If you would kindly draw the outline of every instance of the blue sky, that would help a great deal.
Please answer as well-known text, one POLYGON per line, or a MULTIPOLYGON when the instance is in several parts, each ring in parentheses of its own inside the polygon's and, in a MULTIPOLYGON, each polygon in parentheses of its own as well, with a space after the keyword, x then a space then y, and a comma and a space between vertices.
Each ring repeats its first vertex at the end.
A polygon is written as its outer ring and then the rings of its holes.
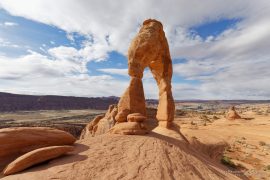
MULTIPOLYGON (((269 15, 267 9, 261 10, 266 4, 248 5, 236 4, 235 8, 225 9, 212 1, 207 1, 209 5, 200 7, 191 14, 183 8, 178 11, 173 5, 167 7, 173 9, 167 14, 161 15, 154 12, 144 12, 142 7, 140 18, 134 15, 131 8, 125 18, 113 7, 108 7, 108 14, 100 14, 103 9, 103 5, 97 3, 95 7, 86 6, 71 0, 64 5, 61 0, 57 3, 50 1, 45 5, 37 1, 31 5, 14 3, 16 1, 3 1, 0 6, 0 91, 29 94, 49 94, 83 96, 108 96, 113 95, 120 96, 128 84, 126 52, 130 42, 137 32, 143 20, 152 17, 162 21, 169 44, 174 67, 173 86, 173 92, 176 99, 269 99, 270 95, 268 91, 269 86, 265 85, 269 74, 266 69, 269 61, 269 54, 265 47, 270 43, 265 40, 270 34, 265 31, 269 28, 269 22, 265 21, 269 15), (257 81, 253 80, 247 77, 251 72, 257 81), (34 10, 28 13, 27 9, 31 6, 34 10), (77 7, 80 11, 72 10, 77 7), (260 16, 255 13, 261 11, 260 16), (59 7, 58 11, 54 7, 59 7), (48 13, 43 13, 48 9, 48 13), (47 9, 43 7, 47 5, 47 9), (174 16, 173 20, 170 16, 174 16)), ((144 79, 145 93, 147 98, 157 98, 157 87, 148 69, 146 69, 144 79)), ((118 7, 126 5, 122 0, 118 7)), ((156 8, 164 8, 161 2, 156 8)), ((142 6, 152 5, 150 1, 142 6)), ((187 3, 181 4, 187 7, 191 5, 187 3)))

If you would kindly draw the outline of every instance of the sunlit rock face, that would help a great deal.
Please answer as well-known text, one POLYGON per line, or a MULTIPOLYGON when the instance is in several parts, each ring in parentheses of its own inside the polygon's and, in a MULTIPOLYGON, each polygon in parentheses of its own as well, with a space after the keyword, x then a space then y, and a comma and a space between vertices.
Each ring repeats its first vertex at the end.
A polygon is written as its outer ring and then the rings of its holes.
POLYGON ((128 73, 131 78, 129 86, 121 98, 118 105, 118 113, 116 116, 116 121, 120 123, 123 122, 127 122, 127 115, 134 113, 139 113, 144 116, 146 115, 145 99, 144 94, 142 80, 144 70, 147 66, 150 69, 157 83, 159 90, 159 102, 157 114, 156 118, 160 122, 159 124, 163 126, 168 127, 173 120, 175 107, 171 89, 172 67, 172 63, 170 55, 168 43, 164 33, 162 25, 158 20, 149 19, 144 21, 142 26, 139 32, 133 40, 130 45, 128 52, 128 73))

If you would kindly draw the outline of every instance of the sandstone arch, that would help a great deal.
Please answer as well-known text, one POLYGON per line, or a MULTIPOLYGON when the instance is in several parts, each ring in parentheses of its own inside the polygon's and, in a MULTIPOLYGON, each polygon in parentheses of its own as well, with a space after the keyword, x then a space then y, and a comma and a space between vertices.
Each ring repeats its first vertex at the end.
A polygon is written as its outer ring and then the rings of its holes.
POLYGON ((115 118, 117 123, 126 122, 128 114, 139 113, 144 116, 146 116, 146 112, 144 92, 143 88, 142 79, 144 70, 147 66, 150 69, 157 83, 159 90, 159 102, 158 109, 156 117, 160 125, 167 127, 169 127, 174 117, 174 111, 175 109, 174 102, 171 90, 172 68, 172 63, 170 55, 168 43, 164 33, 162 24, 158 21, 153 19, 149 19, 144 21, 142 26, 139 32, 133 40, 130 45, 128 52, 128 73, 130 77, 130 82, 129 86, 121 98, 118 104, 118 112, 115 118))

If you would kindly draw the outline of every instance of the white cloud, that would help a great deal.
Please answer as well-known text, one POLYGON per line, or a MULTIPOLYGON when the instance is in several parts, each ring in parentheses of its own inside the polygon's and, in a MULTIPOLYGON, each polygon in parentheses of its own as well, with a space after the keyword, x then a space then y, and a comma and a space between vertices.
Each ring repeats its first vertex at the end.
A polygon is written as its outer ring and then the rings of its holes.
POLYGON ((4 22, 4 26, 17 26, 19 24, 12 22, 4 22))
POLYGON ((48 53, 57 58, 62 59, 67 59, 77 61, 82 61, 87 62, 92 60, 97 61, 101 61, 106 59, 108 55, 107 52, 106 48, 99 46, 94 45, 91 43, 92 44, 88 44, 84 47, 78 50, 75 48, 74 47, 62 46, 55 47, 48 50, 48 53))
POLYGON ((124 76, 128 76, 128 69, 121 69, 111 68, 107 68, 105 69, 98 69, 98 71, 103 72, 108 74, 119 75, 124 76))
POLYGON ((0 23, 0 27, 1 26, 7 27, 18 26, 18 23, 12 22, 3 22, 5 23, 0 23))
POLYGON ((6 47, 19 48, 19 45, 12 43, 5 39, 2 39, 0 36, 0 47, 6 47))
POLYGON ((75 60, 79 58, 80 58, 80 56, 78 50, 73 47, 60 46, 58 47, 52 48, 47 51, 53 56, 60 59, 66 59, 75 60))

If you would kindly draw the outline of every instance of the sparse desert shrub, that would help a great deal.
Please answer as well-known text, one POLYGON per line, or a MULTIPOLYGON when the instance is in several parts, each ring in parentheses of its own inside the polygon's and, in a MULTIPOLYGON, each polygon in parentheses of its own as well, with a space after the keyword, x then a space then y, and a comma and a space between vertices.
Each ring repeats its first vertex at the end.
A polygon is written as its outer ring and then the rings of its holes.
POLYGON ((216 120, 220 118, 216 116, 213 116, 213 120, 216 120))
POLYGON ((270 170, 270 165, 266 166, 266 169, 269 170, 270 170))
POLYGON ((229 157, 225 156, 223 156, 221 160, 221 163, 227 166, 232 168, 236 168, 237 166, 233 163, 229 157))
POLYGON ((259 145, 264 146, 267 144, 263 141, 259 141, 259 145))
POLYGON ((195 121, 191 121, 191 125, 195 125, 197 124, 193 122, 195 121))

